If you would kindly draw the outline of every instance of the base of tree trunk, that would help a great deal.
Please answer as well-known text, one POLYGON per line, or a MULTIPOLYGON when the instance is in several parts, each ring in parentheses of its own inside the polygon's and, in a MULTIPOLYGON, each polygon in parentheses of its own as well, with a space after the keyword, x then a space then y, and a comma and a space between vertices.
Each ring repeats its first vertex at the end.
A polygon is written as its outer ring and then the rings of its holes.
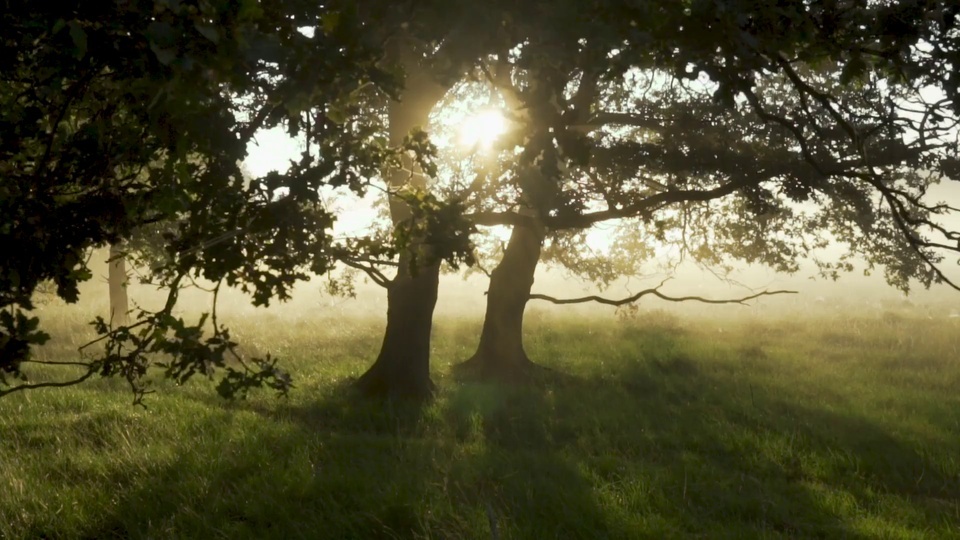
POLYGON ((366 397, 399 401, 428 401, 433 397, 436 389, 435 385, 429 379, 425 380, 421 378, 407 377, 398 378, 395 374, 390 374, 386 368, 391 363, 377 363, 354 382, 354 388, 366 397))
POLYGON ((454 366, 453 371, 456 376, 471 380, 509 384, 523 384, 537 380, 545 374, 554 371, 550 369, 533 362, 525 355, 498 355, 479 352, 467 360, 454 366))

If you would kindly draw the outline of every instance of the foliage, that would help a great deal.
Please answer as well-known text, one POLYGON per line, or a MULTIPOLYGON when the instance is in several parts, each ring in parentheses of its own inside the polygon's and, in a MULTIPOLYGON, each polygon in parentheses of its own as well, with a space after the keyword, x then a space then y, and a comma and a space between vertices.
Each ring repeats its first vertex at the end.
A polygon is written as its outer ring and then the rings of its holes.
MULTIPOLYGON (((174 354, 186 369, 208 374, 214 367, 227 367, 227 380, 266 378, 282 390, 286 379, 268 362, 261 368, 240 371, 223 356, 235 349, 224 329, 214 324, 213 336, 204 336, 204 321, 192 324, 172 314, 181 284, 198 277, 244 289, 259 304, 288 297, 291 285, 332 267, 335 252, 329 232, 332 221, 318 194, 324 185, 358 187, 360 179, 375 174, 396 149, 386 148, 362 119, 337 116, 330 111, 350 107, 360 90, 373 86, 388 94, 396 90, 393 76, 378 66, 382 51, 350 10, 336 3, 308 7, 297 2, 178 2, 158 0, 97 4, 58 4, 56 8, 21 3, 1 14, 5 30, 0 53, 0 127, 5 135, 0 143, 0 241, 15 255, 0 262, 0 308, 6 313, 0 324, 0 372, 22 379, 22 364, 30 361, 29 347, 46 339, 31 311, 31 295, 40 282, 53 279, 61 299, 77 301, 78 283, 91 277, 82 255, 90 248, 133 237, 136 231, 151 231, 162 236, 166 257, 155 257, 153 280, 170 291, 168 300, 159 312, 144 312, 127 328, 113 329, 97 321, 105 348, 82 376, 123 374, 139 397, 144 390, 139 383, 155 351, 174 354), (249 182, 239 167, 255 131, 282 124, 313 147, 285 173, 274 172, 249 182), (306 109, 322 111, 304 122, 306 109)), ((25 383, 0 392, 32 387, 25 383)))
MULTIPOLYGON (((765 264, 781 271, 796 271, 799 260, 837 243, 847 248, 839 260, 818 260, 825 276, 852 268, 848 260, 862 256, 869 269, 882 266, 889 283, 905 291, 918 284, 951 283, 941 264, 958 251, 959 232, 942 225, 957 208, 929 200, 930 187, 956 178, 958 100, 950 65, 960 57, 960 29, 953 23, 959 8, 921 1, 903 9, 880 2, 851 5, 828 2, 730 2, 616 2, 590 8, 530 5, 530 12, 507 25, 516 39, 484 62, 483 73, 519 113, 513 137, 506 141, 503 168, 491 176, 499 194, 514 193, 515 197, 487 197, 476 213, 484 220, 510 224, 517 206, 535 208, 538 220, 561 235, 608 220, 629 219, 638 234, 678 248, 677 253, 712 266, 732 259, 765 264), (519 174, 518 166, 538 164, 540 175, 519 174)), ((591 279, 608 282, 618 270, 599 273, 589 264, 582 267, 591 279)), ((581 251, 564 257, 575 267, 591 258, 581 251)))

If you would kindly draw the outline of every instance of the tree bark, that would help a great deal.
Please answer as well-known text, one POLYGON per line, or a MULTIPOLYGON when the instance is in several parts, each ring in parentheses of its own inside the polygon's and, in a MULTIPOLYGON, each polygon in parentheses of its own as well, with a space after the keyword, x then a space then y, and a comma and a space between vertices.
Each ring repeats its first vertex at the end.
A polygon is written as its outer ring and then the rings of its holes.
MULTIPOLYGON (((404 399, 426 399, 432 395, 434 387, 429 375, 430 345, 433 312, 437 301, 440 263, 423 263, 431 255, 429 247, 415 240, 406 252, 400 253, 398 274, 388 287, 387 323, 380 352, 375 362, 357 381, 357 387, 363 393, 369 396, 404 399), (414 252, 418 254, 417 268, 412 272, 409 265, 414 252)), ((399 101, 391 102, 388 110, 390 143, 398 147, 414 127, 427 125, 430 111, 446 92, 447 88, 435 82, 430 73, 420 68, 418 60, 401 52, 397 57, 406 71, 406 84, 399 101)), ((390 174, 389 181, 390 188, 399 188, 409 184, 424 187, 426 180, 417 170, 412 158, 404 157, 403 168, 390 174)), ((410 209, 401 199, 389 195, 392 222, 396 225, 413 216, 410 209)))
POLYGON ((537 367, 528 357, 523 346, 523 316, 534 281, 535 272, 539 261, 544 235, 543 227, 537 224, 529 226, 515 226, 501 261, 491 274, 484 322, 478 348, 471 358, 459 366, 458 370, 479 378, 510 382, 525 380, 537 367))
POLYGON ((110 313, 110 321, 113 326, 121 326, 129 323, 129 303, 127 287, 128 274, 127 276, 125 255, 119 245, 113 244, 109 248, 108 269, 108 278, 110 313))
MULTIPOLYGON (((420 266, 414 276, 402 269, 388 289, 387 325, 379 354, 375 363, 357 382, 357 386, 364 394, 393 399, 405 399, 422 400, 431 396, 434 388, 429 371, 432 318, 437 299, 439 275, 439 265, 420 266)), ((406 267, 409 263, 409 255, 400 257, 400 264, 406 267)))

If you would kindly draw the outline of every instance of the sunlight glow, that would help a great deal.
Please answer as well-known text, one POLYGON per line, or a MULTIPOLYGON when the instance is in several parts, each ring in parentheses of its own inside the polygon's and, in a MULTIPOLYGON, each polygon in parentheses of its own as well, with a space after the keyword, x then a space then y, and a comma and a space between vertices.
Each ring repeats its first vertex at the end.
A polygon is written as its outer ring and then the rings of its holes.
POLYGON ((502 113, 496 109, 486 109, 465 119, 459 128, 459 143, 466 148, 484 151, 491 149, 495 141, 507 131, 507 122, 502 113))

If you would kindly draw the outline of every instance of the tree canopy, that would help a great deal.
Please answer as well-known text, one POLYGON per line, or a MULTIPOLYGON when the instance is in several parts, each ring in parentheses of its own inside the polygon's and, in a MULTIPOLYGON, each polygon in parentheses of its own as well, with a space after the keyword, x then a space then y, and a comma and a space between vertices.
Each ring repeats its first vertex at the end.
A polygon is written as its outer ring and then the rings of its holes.
MULTIPOLYGON (((105 353, 86 365, 81 379, 97 374, 125 376, 136 392, 153 353, 176 353, 166 372, 180 381, 222 365, 234 345, 224 327, 203 339, 201 326, 172 315, 180 285, 196 276, 244 289, 260 304, 287 297, 294 282, 327 270, 340 251, 328 234, 332 219, 319 198, 320 185, 355 187, 397 154, 349 111, 355 95, 373 87, 389 95, 397 89, 395 77, 380 66, 381 48, 350 10, 293 2, 186 2, 158 1, 59 4, 55 7, 18 3, 3 13, 0 161, 0 241, 13 255, 0 262, 0 384, 10 386, 30 357, 29 346, 47 340, 36 317, 30 317, 31 295, 41 281, 53 280, 62 299, 77 301, 77 284, 90 277, 83 254, 90 248, 130 237, 135 229, 166 222, 166 264, 154 268, 156 280, 170 289, 167 304, 156 313, 141 313, 130 327, 111 329, 105 320, 96 321, 106 344, 105 353), (250 140, 258 130, 282 124, 322 151, 307 153, 286 172, 245 181, 240 167, 250 140), (308 109, 324 111, 305 125, 302 121, 308 109)), ((247 384, 268 384, 283 389, 286 380, 265 358, 242 370, 229 367, 221 389, 227 395, 247 384)), ((32 387, 21 383, 5 391, 32 387)))
MULTIPOLYGON (((170 290, 166 306, 118 329, 97 320, 105 353, 85 365, 80 380, 97 374, 124 376, 142 397, 141 379, 155 354, 167 352, 166 375, 181 381, 225 367, 224 396, 255 385, 285 390, 290 380, 269 358, 227 363, 236 346, 212 312, 213 333, 172 314, 180 287, 196 277, 245 290, 258 305, 287 298, 293 285, 342 264, 363 270, 390 290, 388 325, 381 356, 364 381, 378 393, 393 394, 390 383, 415 372, 416 394, 428 391, 429 325, 436 296, 438 260, 473 263, 471 238, 480 226, 509 225, 514 234, 491 281, 487 320, 514 339, 512 352, 490 348, 492 356, 522 355, 520 323, 545 238, 554 242, 544 255, 577 265, 569 240, 600 221, 626 220, 622 246, 637 246, 639 237, 677 243, 694 258, 713 263, 731 257, 788 271, 819 246, 838 241, 886 272, 888 282, 905 290, 914 282, 955 284, 941 266, 960 249, 960 236, 939 218, 958 209, 928 200, 930 186, 960 174, 956 159, 960 94, 954 74, 960 55, 959 7, 933 1, 892 2, 782 1, 407 2, 341 1, 322 3, 147 0, 43 7, 20 5, 4 14, 0 90, 0 241, 18 255, 0 262, 0 394, 36 386, 16 381, 32 347, 47 338, 30 312, 32 292, 45 280, 54 280, 61 298, 77 301, 77 283, 90 277, 82 255, 90 248, 131 238, 135 231, 161 224, 165 254, 153 277, 170 290), (428 179, 438 176, 438 155, 424 129, 430 109, 463 80, 490 86, 507 108, 512 124, 496 159, 481 166, 466 189, 433 189, 428 179), (376 238, 336 240, 329 234, 335 217, 322 203, 322 187, 363 192, 376 182, 389 193, 393 233, 376 238), (306 151, 287 171, 245 181, 239 166, 255 132, 280 125, 305 142, 306 151), (393 281, 383 277, 382 262, 399 270, 393 281)), ((850 268, 843 259, 821 263, 826 274, 850 268)))

